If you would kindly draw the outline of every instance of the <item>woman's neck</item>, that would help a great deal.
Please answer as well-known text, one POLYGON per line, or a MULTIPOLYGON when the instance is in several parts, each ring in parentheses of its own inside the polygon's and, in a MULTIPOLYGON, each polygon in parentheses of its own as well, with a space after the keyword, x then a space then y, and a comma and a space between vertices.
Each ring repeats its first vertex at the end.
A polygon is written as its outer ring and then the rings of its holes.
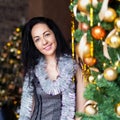
POLYGON ((57 64, 57 60, 55 55, 53 56, 49 56, 45 57, 46 60, 46 64, 49 65, 56 65, 57 64))
POLYGON ((57 60, 55 56, 54 57, 52 56, 48 57, 46 59, 46 72, 47 72, 50 79, 52 80, 56 80, 59 74, 58 65, 57 60), (51 73, 51 71, 52 71, 52 72, 51 73))

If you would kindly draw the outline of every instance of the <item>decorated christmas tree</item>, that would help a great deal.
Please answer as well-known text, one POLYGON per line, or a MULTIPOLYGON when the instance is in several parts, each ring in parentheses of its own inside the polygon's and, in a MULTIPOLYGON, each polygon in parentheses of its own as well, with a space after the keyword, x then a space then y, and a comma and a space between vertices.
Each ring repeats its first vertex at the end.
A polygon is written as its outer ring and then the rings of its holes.
POLYGON ((9 38, 8 42, 4 45, 0 52, 0 107, 6 105, 10 107, 16 112, 19 107, 20 103, 20 99, 22 90, 22 73, 23 75, 22 71, 21 54, 21 27, 19 27, 15 29, 15 30, 9 38))
POLYGON ((86 100, 84 111, 83 113, 76 113, 77 116, 82 118, 82 120, 119 120, 120 118, 120 0, 73 0, 70 5, 70 9, 73 14, 74 19, 77 24, 76 28, 75 28, 73 36, 74 36, 74 42, 71 44, 75 44, 75 57, 78 63, 81 62, 83 63, 83 72, 84 82, 86 82, 86 86, 84 94, 84 96, 86 100))

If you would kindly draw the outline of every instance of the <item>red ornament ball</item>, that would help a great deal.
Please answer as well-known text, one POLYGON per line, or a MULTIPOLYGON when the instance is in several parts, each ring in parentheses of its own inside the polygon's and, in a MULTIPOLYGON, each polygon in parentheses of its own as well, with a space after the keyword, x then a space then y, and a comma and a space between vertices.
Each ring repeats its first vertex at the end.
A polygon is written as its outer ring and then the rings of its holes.
POLYGON ((84 23, 79 22, 78 27, 81 31, 85 32, 89 29, 89 25, 87 25, 87 23, 82 22, 84 23))
POLYGON ((105 36, 106 35, 106 31, 100 26, 96 26, 92 28, 91 33, 93 37, 94 38, 98 40, 102 40, 105 36))
POLYGON ((96 63, 96 58, 92 57, 85 57, 87 58, 83 58, 85 59, 83 60, 86 65, 90 66, 90 67, 95 65, 96 63))

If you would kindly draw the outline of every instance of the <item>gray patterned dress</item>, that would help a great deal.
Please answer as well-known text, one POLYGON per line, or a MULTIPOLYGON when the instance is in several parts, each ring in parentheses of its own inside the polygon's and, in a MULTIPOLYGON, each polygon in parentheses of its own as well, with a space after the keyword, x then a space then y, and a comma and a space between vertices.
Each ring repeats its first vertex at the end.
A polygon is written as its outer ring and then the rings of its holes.
POLYGON ((20 116, 19 120, 74 120, 75 110, 75 84, 72 80, 77 68, 77 64, 75 62, 70 56, 66 55, 63 55, 65 56, 59 58, 58 63, 59 75, 57 79, 54 82, 50 80, 46 72, 45 73, 45 68, 46 64, 44 59, 40 59, 38 65, 36 65, 34 73, 35 73, 35 78, 33 77, 34 84, 30 84, 29 86, 29 80, 30 78, 26 75, 23 87, 23 91, 22 95, 20 112, 20 116), (35 100, 35 106, 33 111, 33 104, 35 100))

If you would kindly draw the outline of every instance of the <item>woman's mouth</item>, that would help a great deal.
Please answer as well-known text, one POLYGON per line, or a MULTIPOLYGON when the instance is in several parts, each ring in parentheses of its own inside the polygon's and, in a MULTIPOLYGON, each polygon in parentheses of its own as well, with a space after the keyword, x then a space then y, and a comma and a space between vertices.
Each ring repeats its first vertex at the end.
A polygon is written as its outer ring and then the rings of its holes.
POLYGON ((52 44, 48 45, 44 48, 44 49, 48 51, 49 50, 52 48, 52 44))

